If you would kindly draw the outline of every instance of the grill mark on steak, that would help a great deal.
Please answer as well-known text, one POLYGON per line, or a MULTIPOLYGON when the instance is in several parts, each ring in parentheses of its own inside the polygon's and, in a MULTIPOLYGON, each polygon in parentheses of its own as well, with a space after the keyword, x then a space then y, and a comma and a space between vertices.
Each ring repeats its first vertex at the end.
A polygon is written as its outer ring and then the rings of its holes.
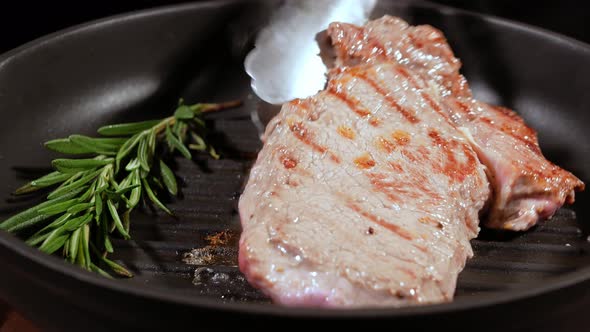
POLYGON ((410 142, 410 136, 408 132, 401 130, 395 130, 391 135, 392 137, 399 146, 405 146, 409 144, 410 142))
POLYGON ((342 125, 337 127, 337 131, 341 136, 346 138, 352 140, 355 138, 355 133, 353 129, 347 126, 342 125))
POLYGON ((429 94, 424 91, 424 86, 418 83, 414 77, 409 73, 405 67, 401 66, 396 66, 395 68, 396 72, 403 76, 409 83, 411 87, 419 91, 419 94, 426 102, 431 108, 445 119, 447 123, 454 127, 455 125, 451 120, 448 115, 448 113, 444 112, 441 106, 436 102, 432 98, 429 94))
POLYGON ((455 104, 459 106, 458 109, 459 110, 465 115, 468 121, 472 121, 476 119, 476 116, 466 104, 457 99, 454 99, 455 104))
POLYGON ((496 115, 507 118, 511 122, 513 121, 519 123, 519 127, 517 128, 512 127, 503 121, 495 121, 485 116, 476 116, 465 103, 457 99, 452 100, 458 107, 457 109, 466 115, 468 121, 479 121, 487 125, 508 135, 526 145, 528 149, 538 155, 543 154, 536 142, 536 132, 525 124, 521 118, 512 111, 506 108, 498 106, 490 106, 490 110, 494 111, 496 115), (499 123, 497 122, 502 122, 503 125, 499 123))
POLYGON ((426 100, 430 107, 438 113, 442 115, 446 118, 448 117, 442 110, 440 105, 439 105, 427 94, 423 91, 420 92, 422 98, 426 100))
POLYGON ((372 87, 377 93, 381 95, 384 99, 391 107, 397 111, 409 122, 413 124, 419 123, 421 121, 416 116, 406 109, 401 106, 392 96, 373 79, 369 77, 366 73, 359 70, 349 70, 350 74, 355 77, 362 80, 372 87))
POLYGON ((369 124, 375 127, 379 126, 381 122, 369 111, 363 106, 359 100, 343 92, 341 86, 344 84, 340 83, 335 84, 329 84, 327 91, 333 96, 345 103, 351 110, 361 117, 368 119, 369 124))
POLYGON ((305 144, 309 146, 314 150, 321 153, 327 153, 331 160, 338 164, 342 161, 339 157, 332 152, 328 150, 328 148, 317 143, 313 139, 313 135, 311 131, 307 128, 305 126, 302 122, 296 122, 289 125, 290 130, 296 138, 305 144))
POLYGON ((353 33, 356 34, 356 37, 364 41, 367 45, 362 45, 359 43, 359 47, 368 47, 370 53, 375 56, 382 56, 386 53, 386 49, 384 46, 376 37, 366 33, 362 27, 352 26, 353 33))
POLYGON ((366 153, 354 159, 354 162, 358 168, 363 169, 368 169, 374 167, 376 164, 374 160, 369 153, 366 153))
POLYGON ((436 129, 430 128, 428 134, 434 144, 441 146, 446 156, 446 162, 444 163, 444 167, 437 167, 436 170, 445 174, 454 181, 463 182, 468 175, 473 173, 478 162, 471 149, 464 143, 459 143, 455 140, 449 141, 441 137, 440 133, 436 129), (459 162, 452 151, 457 148, 459 144, 467 160, 463 162, 459 162))
POLYGON ((286 169, 291 169, 297 166, 297 161, 296 159, 292 157, 287 155, 283 155, 281 158, 281 161, 283 165, 286 169))
POLYGON ((382 136, 378 136, 376 140, 376 143, 379 148, 384 151, 388 153, 390 153, 394 152, 397 148, 397 147, 394 143, 382 136))
POLYGON ((308 120, 313 121, 315 121, 319 119, 319 115, 316 110, 312 110, 311 103, 312 102, 308 99, 301 99, 297 98, 288 103, 297 108, 297 112, 305 116, 308 120))
POLYGON ((396 72, 405 78, 410 84, 412 86, 416 89, 421 89, 423 88, 410 74, 405 68, 400 66, 397 66, 394 68, 396 72))
POLYGON ((391 182, 383 181, 386 177, 382 175, 374 174, 367 174, 371 184, 376 191, 385 194, 389 201, 396 204, 401 204, 401 199, 397 194, 393 192, 391 182))
POLYGON ((529 136, 522 136, 521 134, 517 133, 513 130, 507 126, 503 126, 499 124, 495 121, 485 116, 480 116, 479 120, 484 123, 491 127, 495 128, 500 131, 510 136, 524 144, 533 152, 539 155, 541 153, 540 149, 535 142, 531 142, 529 139, 529 136))
POLYGON ((424 224, 427 224, 434 227, 442 230, 444 227, 444 225, 439 221, 429 216, 425 216, 420 218, 419 217, 418 221, 424 224))
POLYGON ((534 152, 538 155, 541 155, 542 153, 537 143, 537 135, 535 131, 531 128, 526 125, 522 119, 512 111, 506 108, 498 106, 492 106, 492 110, 496 111, 496 114, 501 115, 513 121, 517 121, 520 125, 519 127, 520 131, 507 125, 501 126, 498 125, 497 128, 503 132, 509 135, 525 144, 530 150, 534 152))
POLYGON ((401 147, 408 145, 410 141, 410 136, 407 132, 400 130, 396 130, 391 134, 391 138, 395 141, 395 143, 388 139, 382 136, 378 136, 375 141, 378 148, 388 153, 391 153, 397 150, 401 147))
POLYGON ((401 154, 410 161, 413 162, 418 162, 421 158, 417 156, 412 152, 408 150, 404 149, 405 150, 401 150, 401 154))
MULTIPOLYGON (((349 208, 368 220, 390 231, 405 239, 410 241, 414 240, 413 235, 404 229, 397 225, 391 223, 380 217, 369 212, 364 210, 361 206, 349 200, 347 204, 349 208)), ((422 251, 426 250, 423 247, 418 249, 422 251)))
POLYGON ((411 187, 407 182, 401 181, 394 181, 391 179, 389 179, 387 175, 379 173, 370 173, 366 175, 369 179, 371 184, 375 190, 384 194, 393 203, 399 204, 403 202, 400 196, 404 198, 417 199, 423 196, 415 190, 410 189, 415 186, 412 182, 411 187))
MULTIPOLYGON (((422 49, 429 45, 435 44, 439 44, 441 46, 445 46, 446 42, 446 39, 441 31, 437 29, 429 27, 431 30, 429 35, 435 34, 438 36, 433 39, 428 39, 423 42, 423 35, 417 34, 413 32, 408 33, 408 37, 410 44, 418 49, 422 49)), ((444 59, 446 63, 454 63, 454 56, 451 50, 444 47, 440 48, 440 47, 436 49, 443 54, 437 54, 444 59)), ((419 26, 415 29, 420 29, 424 27, 419 26)))
POLYGON ((388 162, 389 165, 394 171, 399 173, 404 172, 404 170, 402 166, 398 163, 392 162, 388 162))
POLYGON ((418 172, 414 170, 410 170, 411 177, 415 180, 411 183, 406 185, 414 187, 423 193, 423 197, 427 199, 424 205, 426 205, 430 202, 434 203, 443 199, 440 194, 431 189, 433 186, 430 179, 423 173, 418 172))

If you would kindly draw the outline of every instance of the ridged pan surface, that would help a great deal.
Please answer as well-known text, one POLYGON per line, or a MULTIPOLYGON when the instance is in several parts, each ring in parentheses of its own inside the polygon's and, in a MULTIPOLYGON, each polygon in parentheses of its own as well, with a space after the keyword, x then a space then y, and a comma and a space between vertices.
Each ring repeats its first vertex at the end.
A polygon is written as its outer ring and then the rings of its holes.
MULTIPOLYGON (((271 304, 263 294, 249 286, 237 268, 237 241, 241 232, 236 203, 261 144, 254 116, 261 106, 253 94, 241 63, 273 3, 232 1, 178 6, 121 16, 59 33, 6 54, 0 60, 0 198, 1 219, 31 204, 31 200, 12 200, 9 193, 27 179, 44 171, 54 155, 44 150, 40 142, 74 133, 91 134, 100 124, 167 116, 179 96, 191 102, 242 99, 243 107, 207 116, 212 141, 224 158, 217 161, 200 154, 192 162, 177 157, 173 166, 181 182, 181 198, 167 201, 177 218, 168 217, 146 205, 132 216, 132 241, 116 240, 113 258, 129 267, 136 275, 131 280, 105 280, 32 250, 10 235, 0 234, 0 262, 6 269, 0 276, 0 295, 41 325, 50 329, 68 328, 77 321, 93 320, 92 329, 101 330, 114 326, 146 329, 218 319, 233 314, 241 318, 288 319, 332 317, 397 319, 417 329, 429 326, 452 326, 454 321, 475 322, 491 315, 501 318, 489 320, 481 330, 504 326, 501 322, 519 316, 523 322, 511 322, 510 329, 531 325, 527 318, 536 317, 534 325, 550 324, 537 311, 556 307, 550 302, 571 299, 569 309, 590 303, 587 283, 590 278, 590 245, 586 228, 589 217, 587 194, 579 194, 575 205, 560 209, 554 218, 525 233, 499 234, 484 230, 472 243, 475 254, 459 277, 455 303, 406 309, 359 310, 346 312, 280 308, 271 304), (62 309, 77 313, 76 318, 65 319, 62 309), (92 304, 81 300, 86 296, 92 297, 92 304)), ((590 49, 582 44, 553 34, 491 18, 426 4, 403 1, 381 1, 374 15, 396 14, 415 24, 429 23, 445 32, 476 95, 481 99, 516 109, 539 134, 541 147, 548 158, 586 181, 590 181, 590 121, 587 110, 590 105, 590 49)))

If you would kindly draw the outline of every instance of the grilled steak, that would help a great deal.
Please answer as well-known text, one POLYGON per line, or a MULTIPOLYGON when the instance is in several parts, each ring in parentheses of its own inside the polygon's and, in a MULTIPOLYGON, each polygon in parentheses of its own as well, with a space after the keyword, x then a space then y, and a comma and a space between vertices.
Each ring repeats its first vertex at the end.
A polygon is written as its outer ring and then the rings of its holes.
POLYGON ((478 214, 489 195, 489 185, 484 170, 469 142, 441 110, 440 98, 420 76, 395 63, 383 63, 333 69, 326 90, 310 98, 287 103, 267 128, 264 145, 253 168, 239 203, 243 232, 240 240, 239 265, 249 282, 262 290, 276 302, 288 305, 323 306, 396 306, 452 300, 458 274, 472 253, 469 241, 478 234, 478 214))
POLYGON ((440 109, 471 142, 481 162, 486 165, 493 191, 491 198, 489 214, 484 220, 486 227, 513 230, 525 230, 536 224, 538 220, 550 217, 566 202, 571 204, 574 200, 574 190, 584 190, 584 184, 575 176, 546 160, 540 150, 535 131, 527 126, 517 114, 503 107, 495 107, 474 99, 464 78, 459 72, 461 63, 454 55, 442 33, 431 26, 410 26, 399 18, 385 16, 362 27, 340 23, 331 24, 328 31, 336 50, 338 65, 354 65, 362 63, 398 62, 428 81, 434 94, 438 95, 444 105, 440 109))
POLYGON ((535 132, 513 111, 481 102, 474 98, 465 79, 459 72, 460 65, 441 32, 429 26, 412 27, 402 20, 386 16, 363 27, 339 23, 332 23, 328 30, 336 56, 326 89, 312 97, 287 103, 267 127, 264 146, 252 170, 239 205, 243 231, 240 241, 239 265, 249 281, 281 304, 313 306, 396 306, 447 301, 452 298, 458 274, 472 253, 469 240, 477 236, 479 215, 487 205, 489 211, 485 223, 488 227, 516 230, 527 230, 540 219, 550 217, 562 204, 574 202, 574 191, 585 187, 579 179, 545 159, 540 151, 535 132))

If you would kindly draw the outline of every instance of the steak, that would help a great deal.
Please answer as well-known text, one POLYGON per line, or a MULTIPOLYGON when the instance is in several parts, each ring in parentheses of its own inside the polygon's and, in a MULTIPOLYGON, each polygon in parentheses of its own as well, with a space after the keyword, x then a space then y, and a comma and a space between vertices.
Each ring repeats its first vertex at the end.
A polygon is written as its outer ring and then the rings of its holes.
POLYGON ((536 134, 517 114, 506 108, 489 105, 473 98, 466 80, 459 72, 461 63, 454 55, 442 32, 428 25, 411 26, 399 18, 385 16, 361 27, 343 23, 332 23, 328 29, 337 57, 336 62, 338 66, 368 63, 373 64, 392 61, 403 65, 430 83, 432 93, 439 96, 443 105, 439 109, 470 141, 480 160, 486 167, 493 191, 489 204, 489 214, 482 222, 489 228, 515 230, 525 230, 535 225, 539 220, 551 217, 564 203, 574 203, 574 190, 584 190, 584 183, 573 175, 545 159, 539 147, 536 134))
POLYGON ((278 303, 295 306, 357 307, 362 306, 399 306, 450 301, 454 293, 457 276, 473 253, 469 241, 478 235, 480 217, 487 209, 487 217, 482 221, 487 227, 514 230, 527 230, 541 219, 551 217, 561 205, 574 202, 574 190, 584 190, 584 184, 572 174, 546 160, 539 147, 535 132, 513 111, 481 102, 474 98, 465 79, 459 72, 461 65, 441 32, 429 26, 410 26, 401 19, 385 16, 362 27, 341 23, 332 23, 327 30, 335 56, 326 88, 314 96, 288 102, 266 128, 263 145, 238 204, 243 231, 240 240, 239 265, 248 280, 278 303))
POLYGON ((243 230, 240 241, 239 266, 251 284, 259 288, 278 303, 295 306, 357 307, 362 306, 397 306, 448 301, 452 299, 458 275, 473 252, 469 241, 478 234, 479 213, 489 196, 489 186, 485 171, 469 141, 440 108, 445 108, 440 97, 421 76, 394 62, 379 62, 336 68, 331 71, 326 89, 312 97, 287 103, 267 127, 262 148, 239 202, 239 209, 243 230))

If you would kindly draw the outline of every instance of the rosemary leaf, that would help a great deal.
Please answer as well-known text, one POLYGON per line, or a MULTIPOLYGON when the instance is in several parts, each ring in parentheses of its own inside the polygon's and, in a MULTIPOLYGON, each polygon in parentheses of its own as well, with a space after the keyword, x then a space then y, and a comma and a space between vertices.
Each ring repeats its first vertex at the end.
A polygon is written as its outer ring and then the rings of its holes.
POLYGON ((99 160, 95 159, 56 159, 52 161, 52 166, 62 173, 73 173, 82 171, 89 170, 112 163, 113 159, 111 157, 106 159, 99 160))
POLYGON ((112 279, 112 276, 108 274, 108 273, 101 269, 93 263, 90 264, 91 271, 95 272, 107 278, 112 279))
POLYGON ((164 211, 170 215, 173 215, 173 213, 157 198, 146 179, 142 179, 142 183, 145 191, 149 199, 157 206, 164 211))
POLYGON ((91 243, 90 242, 90 247, 95 254, 96 255, 108 266, 116 273, 121 276, 129 278, 133 277, 133 274, 119 264, 107 258, 99 253, 95 246, 91 243))
POLYGON ((85 265, 84 267, 88 270, 90 270, 91 262, 89 247, 90 228, 88 224, 84 224, 82 228, 81 240, 80 242, 82 243, 81 247, 83 250, 83 252, 85 260, 85 265))
POLYGON ((195 117, 195 113, 188 106, 184 105, 180 105, 176 110, 174 114, 174 118, 181 120, 189 120, 195 117))
POLYGON ((102 195, 100 194, 94 196, 95 212, 95 218, 97 222, 98 222, 103 210, 103 204, 102 195))
POLYGON ((129 239, 130 237, 129 235, 124 228, 116 208, 114 204, 111 200, 107 200, 107 206, 112 217, 116 228, 119 232, 125 239, 129 239))
POLYGON ((154 156, 155 155, 156 147, 156 143, 157 131, 153 127, 150 131, 148 138, 148 152, 150 156, 154 156))
POLYGON ((90 200, 93 196, 95 191, 96 185, 96 179, 81 196, 80 195, 79 201, 82 202, 90 200))
POLYGON ((140 167, 141 166, 138 158, 132 158, 128 163, 125 168, 126 171, 130 172, 140 167))
POLYGON ((89 213, 82 216, 72 219, 68 220, 62 227, 59 227, 64 231, 69 231, 69 232, 73 231, 77 228, 88 223, 89 221, 93 219, 93 215, 89 213))
POLYGON ((133 277, 133 274, 129 271, 120 265, 112 261, 105 257, 102 257, 103 262, 104 262, 116 273, 121 276, 129 278, 133 277))
MULTIPOLYGON (((140 184, 132 184, 134 185, 129 185, 124 187, 120 187, 116 192, 112 192, 112 194, 116 196, 120 196, 125 194, 130 191, 136 188, 140 187, 140 184)), ((107 192, 109 192, 108 190, 107 192)))
POLYGON ((83 135, 74 134, 67 137, 71 142, 80 145, 91 145, 93 149, 100 147, 108 149, 112 149, 114 147, 120 147, 128 139, 124 138, 118 137, 96 138, 83 135))
POLYGON ((49 238, 44 242, 44 244, 38 249, 48 254, 52 254, 53 253, 62 247, 63 247, 66 241, 69 237, 71 235, 67 234, 63 234, 50 239, 52 240, 51 241, 47 241, 49 238))
POLYGON ((83 268, 86 268, 87 264, 85 256, 83 253, 84 249, 84 246, 83 241, 79 240, 78 243, 78 252, 77 256, 75 260, 75 263, 79 266, 83 268))
POLYGON ((169 144, 173 147, 179 150, 179 151, 184 157, 188 159, 192 159, 191 153, 190 152, 186 146, 173 134, 170 128, 170 126, 166 126, 166 137, 169 144))
POLYGON ((197 150, 203 151, 205 150, 207 146, 206 143, 203 138, 195 133, 191 133, 191 137, 194 141, 197 144, 192 144, 188 146, 192 148, 192 149, 197 150))
POLYGON ((55 171, 37 179, 32 181, 25 185, 15 190, 14 194, 19 195, 32 192, 67 180, 73 175, 71 174, 64 174, 60 172, 55 171))
POLYGON ((210 146, 209 149, 209 155, 216 160, 220 159, 220 155, 218 154, 214 148, 215 147, 210 146))
POLYGON ((141 167, 144 171, 149 172, 150 170, 150 166, 148 152, 148 146, 147 137, 144 137, 144 138, 140 140, 137 153, 138 155, 138 159, 141 167))
POLYGON ((39 213, 39 210, 57 203, 65 201, 79 194, 83 190, 77 189, 79 190, 74 190, 55 199, 46 201, 30 208, 18 214, 11 217, 0 224, 0 229, 5 230, 9 232, 15 232, 33 225, 37 222, 47 219, 48 217, 39 213))
POLYGON ((151 128, 160 122, 162 120, 151 120, 147 121, 128 123, 117 124, 104 126, 99 128, 97 132, 101 135, 106 136, 123 136, 136 134, 145 130, 151 128))
POLYGON ((27 244, 31 246, 35 246, 40 243, 44 241, 50 234, 51 233, 46 233, 42 234, 37 235, 39 236, 29 238, 26 242, 27 244))
POLYGON ((101 171, 101 169, 98 170, 94 171, 87 174, 83 177, 69 184, 62 187, 59 187, 47 196, 48 199, 53 199, 63 195, 77 189, 85 188, 81 190, 88 189, 84 186, 91 181, 99 175, 101 171))
POLYGON ((116 140, 107 141, 104 139, 97 139, 82 135, 69 135, 69 140, 73 143, 93 153, 107 155, 115 155, 120 145, 124 143, 120 139, 116 140))
POLYGON ((108 233, 106 233, 105 236, 104 240, 104 244, 105 250, 109 253, 113 253, 114 251, 112 244, 109 237, 108 233))
POLYGON ((45 207, 39 210, 39 214, 50 216, 62 213, 66 211, 71 207, 77 204, 80 201, 76 198, 67 201, 55 203, 55 204, 45 207))
POLYGON ((76 214, 83 211, 92 208, 90 207, 94 207, 94 204, 92 203, 81 203, 73 206, 68 209, 67 208, 67 213, 76 214))
POLYGON ((139 175, 139 171, 135 170, 132 175, 133 175, 132 181, 132 185, 135 186, 131 191, 130 196, 127 203, 127 208, 130 209, 134 208, 139 202, 141 194, 141 183, 139 175))
POLYGON ((142 133, 137 133, 124 143, 118 152, 116 156, 116 167, 117 171, 119 169, 119 165, 123 158, 125 158, 139 142, 143 135, 142 133))
POLYGON ((123 225, 123 227, 128 234, 130 230, 130 214, 131 210, 126 210, 121 217, 123 225))
POLYGON ((45 240, 50 234, 53 230, 65 224, 68 219, 72 216, 70 213, 66 213, 46 226, 42 229, 29 238, 26 243, 33 246, 45 240))
POLYGON ((164 162, 165 161, 160 160, 160 170, 162 179, 169 193, 175 196, 177 195, 178 189, 177 182, 174 175, 172 171, 164 162))
POLYGON ((80 145, 73 142, 68 138, 62 138, 60 139, 56 139, 45 142, 44 145, 47 148, 56 152, 67 154, 88 154, 93 152, 93 149, 88 149, 80 145))
POLYGON ((78 251, 80 238, 81 228, 77 228, 73 233, 70 239, 70 244, 68 252, 69 260, 73 264, 76 260, 77 255, 78 251))

